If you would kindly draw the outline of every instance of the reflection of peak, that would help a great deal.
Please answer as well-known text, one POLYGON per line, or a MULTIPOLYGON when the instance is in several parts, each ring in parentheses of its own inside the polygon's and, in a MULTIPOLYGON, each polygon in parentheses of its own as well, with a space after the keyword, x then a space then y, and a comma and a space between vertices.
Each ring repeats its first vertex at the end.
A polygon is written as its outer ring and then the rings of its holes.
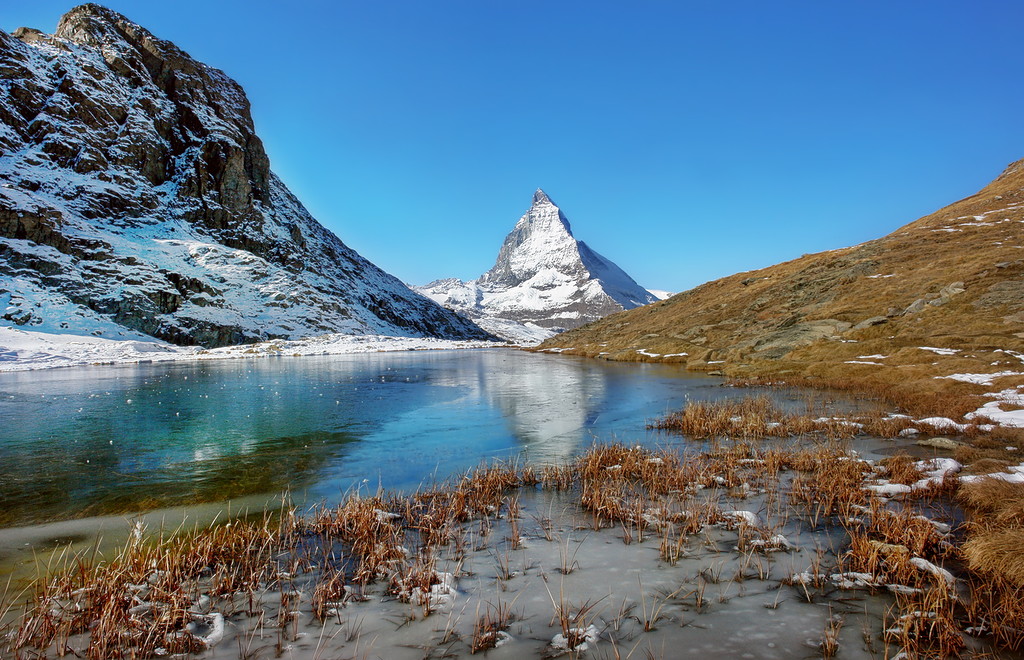
POLYGON ((556 206, 550 198, 542 189, 538 188, 535 192, 532 199, 532 205, 535 206, 542 204, 550 204, 556 206))
POLYGON ((606 396, 609 383, 606 370, 600 369, 580 370, 576 364, 562 360, 547 359, 531 360, 510 360, 498 353, 483 353, 480 362, 488 376, 480 381, 484 395, 492 405, 501 411, 512 433, 521 445, 528 448, 531 459, 546 463, 555 463, 569 459, 581 445, 588 429, 606 406, 606 396))

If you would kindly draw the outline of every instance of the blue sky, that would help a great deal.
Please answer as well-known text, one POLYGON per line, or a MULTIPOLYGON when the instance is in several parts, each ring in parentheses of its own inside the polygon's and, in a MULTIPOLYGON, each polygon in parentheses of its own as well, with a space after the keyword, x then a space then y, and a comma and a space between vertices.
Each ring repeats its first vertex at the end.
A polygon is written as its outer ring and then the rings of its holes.
MULTIPOLYGON (((109 0, 106 4, 238 80, 248 91, 257 128, 276 171, 317 218, 363 255, 411 284, 446 276, 474 278, 491 266, 504 236, 528 205, 534 188, 543 187, 570 218, 575 234, 649 287, 680 291, 717 277, 875 238, 979 189, 1012 161, 1024 157, 1020 116, 1024 101, 1024 50, 1018 48, 1024 5, 1007 2, 715 2, 648 2, 466 0, 346 1, 109 0)), ((26 25, 50 31, 73 2, 0 0, 4 30, 26 25)))

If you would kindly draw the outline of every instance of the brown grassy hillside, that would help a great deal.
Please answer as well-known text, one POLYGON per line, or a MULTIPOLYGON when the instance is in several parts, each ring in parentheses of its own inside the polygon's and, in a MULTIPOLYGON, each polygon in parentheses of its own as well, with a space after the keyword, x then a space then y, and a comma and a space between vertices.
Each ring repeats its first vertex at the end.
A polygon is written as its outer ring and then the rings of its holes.
MULTIPOLYGON (((1023 360, 1005 351, 1024 352, 1024 161, 1017 161, 980 192, 907 225, 882 238, 852 247, 806 256, 777 265, 716 280, 658 303, 613 315, 548 340, 539 348, 615 360, 686 362, 687 368, 720 372, 733 377, 769 377, 881 392, 926 412, 953 414, 963 411, 945 410, 951 397, 984 393, 1024 383, 1024 376, 1008 376, 983 386, 934 377, 957 373, 1024 372, 1023 360), (956 349, 946 356, 920 347, 956 349)), ((961 406, 965 411, 982 399, 968 398, 961 406)))

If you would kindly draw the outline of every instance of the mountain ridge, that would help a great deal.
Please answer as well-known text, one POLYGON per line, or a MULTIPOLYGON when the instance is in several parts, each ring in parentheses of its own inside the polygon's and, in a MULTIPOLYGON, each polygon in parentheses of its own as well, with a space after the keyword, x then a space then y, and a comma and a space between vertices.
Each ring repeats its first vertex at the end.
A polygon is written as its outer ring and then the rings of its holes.
POLYGON ((331 332, 482 339, 491 337, 477 326, 428 300, 363 258, 317 222, 274 173, 252 121, 244 89, 221 71, 193 59, 181 49, 110 9, 90 3, 66 12, 52 36, 28 27, 0 36, 0 318, 25 329, 129 337, 151 336, 180 344, 223 345, 277 338, 290 339, 331 332))

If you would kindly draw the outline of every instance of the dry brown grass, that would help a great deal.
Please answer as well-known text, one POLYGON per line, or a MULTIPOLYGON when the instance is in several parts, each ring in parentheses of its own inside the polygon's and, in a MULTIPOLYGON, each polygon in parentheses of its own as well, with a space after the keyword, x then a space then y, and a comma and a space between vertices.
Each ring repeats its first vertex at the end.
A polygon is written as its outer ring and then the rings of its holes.
POLYGON ((685 463, 679 454, 667 451, 658 451, 616 444, 604 446, 594 446, 573 463, 571 485, 578 489, 581 507, 593 515, 595 529, 611 525, 621 526, 625 530, 624 541, 631 542, 634 531, 641 537, 654 518, 664 524, 682 523, 683 533, 691 533, 706 524, 713 511, 686 497, 706 482, 714 482, 712 462, 703 457, 690 457, 685 463))
POLYGON ((921 474, 914 465, 916 459, 904 453, 901 453, 880 461, 880 464, 886 468, 889 481, 894 483, 907 485, 915 483, 921 478, 921 474))
POLYGON ((1010 524, 1015 526, 1004 527, 1005 520, 987 524, 983 521, 976 522, 969 539, 963 544, 962 555, 971 571, 968 580, 971 596, 967 606, 969 619, 977 626, 989 629, 999 645, 1014 650, 1024 649, 1024 558, 1020 552, 1024 539, 1024 528, 1019 527, 1020 519, 1013 519, 1010 524))
MULTIPOLYGON (((407 497, 351 495, 335 508, 320 508, 301 518, 291 509, 279 517, 253 521, 238 520, 201 529, 161 532, 154 538, 135 537, 112 557, 63 556, 44 572, 54 577, 38 583, 36 594, 14 636, 8 640, 10 649, 20 654, 61 655, 74 635, 88 634, 87 658, 150 657, 159 653, 195 653, 205 649, 205 638, 188 630, 200 595, 219 601, 229 612, 239 606, 255 616, 263 607, 259 595, 278 582, 309 571, 319 574, 312 593, 312 611, 320 621, 336 613, 349 597, 345 585, 386 581, 397 597, 417 601, 426 616, 433 608, 433 598, 420 597, 441 580, 431 549, 459 538, 459 524, 474 516, 518 516, 518 499, 504 496, 511 489, 536 482, 536 471, 500 463, 481 467, 446 485, 407 497), (418 539, 421 551, 413 553, 406 547, 418 539)), ((294 610, 292 590, 281 585, 281 612, 294 610)), ((297 622, 291 615, 278 622, 283 634, 293 635, 297 622)))
MULTIPOLYGON (((974 625, 990 629, 994 637, 1001 646, 1016 650, 1024 648, 1024 555, 1020 552, 1024 541, 1024 485, 993 478, 984 478, 961 485, 956 497, 970 515, 969 535, 961 550, 965 562, 971 572, 968 578, 971 595, 968 605, 968 614, 974 625)), ((987 469, 998 471, 1006 464, 1001 461, 983 459, 987 469)))
POLYGON ((967 604, 967 616, 974 625, 990 630, 997 645, 1018 652, 1024 647, 1024 587, 998 574, 989 573, 983 576, 969 575, 970 599, 967 604))
POLYGON ((832 658, 839 652, 839 633, 844 623, 844 618, 840 615, 833 615, 830 608, 830 615, 825 627, 819 646, 823 658, 832 658))
POLYGON ((1007 502, 1005 506, 1001 508, 995 516, 994 522, 1000 526, 1020 526, 1024 525, 1024 500, 1018 499, 1013 501, 1007 502))
MULTIPOLYGON (((968 615, 974 626, 990 630, 999 645, 1016 650, 1024 648, 1024 555, 1021 551, 1024 538, 1024 485, 995 478, 983 478, 961 484, 956 496, 969 516, 969 536, 960 549, 970 573, 967 577, 971 595, 967 605, 968 615)), ((972 468, 975 473, 1003 472, 1009 461, 983 457, 972 468)))
MULTIPOLYGON (((186 631, 201 595, 212 598, 219 612, 244 611, 277 622, 283 639, 297 636, 295 583, 309 584, 312 615, 321 622, 339 615, 339 609, 371 582, 428 616, 437 604, 427 594, 446 579, 438 561, 447 552, 447 572, 459 564, 469 530, 488 529, 501 517, 505 536, 492 534, 491 546, 505 537, 506 554, 499 559, 499 579, 512 578, 507 549, 514 548, 522 515, 517 489, 541 483, 590 517, 593 528, 614 527, 626 544, 649 533, 658 545, 660 561, 673 564, 707 541, 711 524, 733 531, 744 562, 735 579, 769 580, 772 562, 758 553, 786 524, 826 533, 839 540, 837 565, 828 569, 869 573, 881 583, 904 585, 888 626, 895 642, 920 655, 956 653, 964 623, 986 622, 1001 645, 1017 647, 1024 625, 1024 561, 1016 556, 1024 538, 1016 509, 1005 503, 1021 501, 1021 487, 989 480, 963 486, 958 497, 971 516, 971 540, 962 548, 967 567, 961 577, 976 593, 958 604, 940 572, 922 569, 916 558, 956 566, 958 535, 947 536, 921 514, 945 503, 950 491, 936 490, 937 502, 886 503, 864 491, 865 481, 879 472, 835 442, 776 444, 739 441, 714 443, 711 448, 650 449, 618 444, 592 447, 568 464, 538 469, 506 463, 486 464, 454 479, 410 495, 352 494, 334 508, 321 507, 302 517, 289 510, 279 517, 138 537, 110 558, 67 557, 51 566, 8 646, 25 657, 59 656, 73 636, 88 635, 87 658, 143 657, 163 648, 175 653, 198 653, 206 645, 201 636, 186 631), (722 513, 755 489, 761 489, 760 523, 722 513), (268 592, 280 592, 282 615, 259 599, 268 592), (137 608, 141 588, 148 607, 137 608), (1002 509, 1015 511, 1012 517, 1000 518, 1002 509)), ((470 654, 490 649, 511 620, 510 606, 500 603, 477 612, 472 637, 463 639, 470 654)), ((596 614, 594 601, 573 607, 562 593, 552 599, 554 618, 568 637, 578 636, 596 614)), ((883 463, 893 481, 908 483, 919 477, 908 456, 896 455, 883 463)), ((586 563, 585 550, 566 541, 559 549, 563 574, 586 563)), ((644 601, 644 625, 658 621, 661 605, 656 601, 649 616, 644 601)), ((827 590, 828 577, 816 577, 804 591, 827 590)), ((814 574, 825 572, 820 553, 814 574)), ((541 523, 550 541, 559 540, 541 523)))
POLYGON ((996 447, 1003 445, 1007 445, 1020 447, 1024 446, 1024 428, 998 427, 985 437, 996 447))
MULTIPOLYGON (((738 442, 717 446, 705 453, 688 453, 685 462, 639 448, 623 446, 595 447, 577 461, 574 487, 581 490, 581 502, 603 516, 636 516, 642 510, 659 530, 659 557, 671 565, 685 555, 688 539, 703 526, 726 520, 719 506, 706 499, 703 509, 682 481, 675 481, 672 501, 653 496, 651 491, 662 491, 671 474, 684 465, 690 469, 692 483, 715 484, 724 490, 746 482, 779 489, 785 474, 787 500, 791 508, 806 510, 812 528, 826 528, 845 522, 848 541, 835 569, 870 574, 881 585, 898 585, 901 589, 889 625, 889 639, 917 657, 949 657, 963 648, 963 605, 953 596, 945 577, 914 563, 922 558, 940 567, 956 556, 954 538, 944 534, 921 510, 935 505, 910 500, 897 509, 864 491, 865 479, 874 475, 870 465, 855 459, 840 445, 823 443, 802 448, 759 449, 750 443, 738 442)), ((912 483, 922 478, 909 455, 897 455, 883 462, 889 476, 897 482, 912 483)), ((755 549, 754 541, 774 535, 771 528, 751 528, 743 523, 737 525, 737 547, 755 549)), ((943 500, 951 494, 950 485, 943 483, 931 495, 943 500)), ((1013 627, 1003 620, 1003 640, 1013 627)), ((988 618, 999 615, 986 610, 988 618)))
POLYGON ((73 635, 90 634, 85 653, 89 659, 154 656, 160 648, 172 653, 194 653, 205 649, 204 639, 186 631, 197 599, 197 584, 202 576, 205 591, 215 597, 254 592, 277 572, 272 556, 292 534, 269 516, 261 522, 235 521, 209 528, 160 534, 154 539, 145 539, 140 533, 108 560, 89 555, 63 555, 48 570, 53 576, 37 585, 36 595, 24 616, 10 647, 18 652, 45 653, 55 647, 61 656, 73 635))
POLYGON ((857 434, 860 430, 846 420, 825 415, 797 414, 782 411, 766 394, 718 401, 689 401, 684 408, 650 424, 649 428, 674 431, 696 438, 714 438, 725 437, 743 439, 819 434, 831 439, 849 438, 857 434))
MULTIPOLYGON (((884 403, 906 414, 918 417, 949 417, 958 421, 966 414, 974 411, 988 400, 974 393, 964 392, 958 388, 934 390, 935 384, 919 390, 908 389, 904 382, 893 382, 877 379, 852 378, 846 375, 826 376, 822 375, 812 376, 788 373, 784 375, 729 379, 726 384, 736 387, 804 388, 814 390, 850 394, 884 403)), ((871 432, 882 437, 895 437, 899 431, 916 425, 904 418, 878 418, 870 420, 876 425, 871 432)), ((945 384, 953 381, 938 381, 945 384)))
POLYGON ((988 575, 1003 577, 1019 587, 1024 587, 1024 555, 1021 551, 1024 546, 1024 528, 1012 527, 1003 529, 987 530, 976 535, 963 545, 963 554, 972 570, 988 575))
MULTIPOLYGON (((689 369, 715 371, 737 379, 839 389, 884 400, 916 416, 959 416, 981 406, 983 386, 934 378, 954 373, 994 373, 1015 362, 998 349, 1024 350, 1016 315, 1024 311, 1024 302, 1012 292, 1019 289, 1024 267, 1019 254, 1019 221, 1024 219, 1024 168, 1018 163, 982 191, 905 226, 884 237, 848 248, 808 255, 756 271, 740 273, 704 284, 665 301, 614 314, 546 341, 539 349, 559 348, 568 353, 614 360, 684 362, 689 369), (960 281, 964 290, 917 311, 906 312, 913 302, 936 300, 942 288, 960 281), (988 213, 1002 222, 974 223, 971 216, 988 213), (941 355, 919 347, 951 348, 957 352, 941 355), (868 318, 878 324, 853 329, 868 318), (884 358, 862 358, 880 353, 884 358)), ((1024 377, 999 381, 1000 388, 1023 383, 1024 377)))
POLYGON ((958 622, 959 602, 955 594, 944 588, 932 587, 915 594, 897 594, 895 605, 886 618, 886 640, 899 646, 908 658, 946 658, 959 657, 961 650, 965 647, 964 634, 958 622))
POLYGON ((886 438, 895 438, 900 437, 900 433, 910 428, 918 428, 920 431, 919 425, 914 424, 913 420, 904 417, 886 416, 877 415, 873 416, 862 416, 857 420, 863 424, 863 430, 866 434, 886 438))
POLYGON ((793 479, 790 489, 789 500, 794 507, 802 507, 809 511, 814 524, 835 515, 852 516, 853 507, 867 505, 868 497, 862 486, 867 470, 866 466, 855 460, 851 460, 847 453, 836 447, 821 446, 814 450, 801 452, 794 456, 794 467, 801 472, 793 479))
POLYGON ((966 507, 981 513, 997 515, 1008 507, 1015 506, 1024 501, 1024 483, 1009 482, 999 478, 983 478, 961 485, 957 494, 957 499, 966 507))
MULTIPOLYGON (((768 396, 764 394, 716 401, 690 401, 681 409, 649 424, 648 428, 679 432, 698 439, 716 438, 751 439, 774 437, 786 437, 815 434, 831 440, 847 439, 863 434, 887 438, 898 438, 905 429, 913 428, 919 432, 932 435, 943 435, 949 432, 945 427, 916 421, 904 415, 893 415, 879 410, 869 413, 831 413, 824 409, 812 410, 810 404, 807 413, 791 413, 778 408, 768 396)), ((1000 430, 999 437, 978 427, 985 420, 973 420, 977 422, 956 433, 973 439, 974 445, 965 445, 957 450, 965 460, 974 460, 991 455, 1006 456, 1012 453, 1006 449, 1005 430, 1000 430)))
POLYGON ((914 508, 908 505, 897 511, 887 508, 874 498, 867 513, 870 522, 862 529, 869 538, 880 543, 905 547, 912 555, 932 560, 938 560, 948 555, 950 550, 944 535, 940 533, 929 519, 914 508))
POLYGON ((777 409, 769 397, 763 395, 711 402, 705 401, 688 402, 683 409, 649 425, 652 428, 672 430, 684 433, 696 438, 710 438, 725 436, 744 438, 773 436, 780 437, 792 435, 788 422, 790 417, 777 409))
POLYGON ((501 634, 508 628, 512 620, 511 604, 500 601, 493 603, 487 602, 484 611, 481 615, 478 604, 477 613, 474 625, 470 647, 470 653, 474 654, 488 650, 496 647, 501 638, 501 634))
POLYGON ((311 598, 313 615, 322 622, 332 616, 339 616, 339 611, 346 599, 347 594, 345 590, 345 577, 343 572, 335 569, 325 568, 322 575, 318 579, 311 598))
MULTIPOLYGON (((970 445, 959 447, 954 451, 954 458, 967 466, 968 473, 979 474, 985 474, 1002 470, 989 468, 998 464, 1000 468, 1020 463, 1024 457, 1017 451, 1007 451, 1006 446, 1007 440, 996 440, 992 438, 975 437, 970 445)), ((1019 447, 1024 447, 1024 443, 1020 443, 1019 447)))
POLYGON ((861 511, 861 519, 848 525, 849 547, 839 560, 840 571, 869 574, 874 583, 894 590, 897 600, 886 616, 885 637, 888 642, 898 645, 910 657, 954 657, 964 645, 959 613, 962 605, 946 578, 915 564, 922 558, 940 566, 946 558, 956 554, 948 538, 937 530, 933 523, 908 504, 895 512, 877 499, 872 499, 869 508, 861 511))
POLYGON ((962 472, 963 475, 986 475, 999 472, 1004 472, 1006 468, 1014 464, 1010 461, 992 458, 981 458, 974 460, 964 460, 970 458, 970 454, 962 452, 959 448, 954 454, 954 458, 964 465, 962 472))

